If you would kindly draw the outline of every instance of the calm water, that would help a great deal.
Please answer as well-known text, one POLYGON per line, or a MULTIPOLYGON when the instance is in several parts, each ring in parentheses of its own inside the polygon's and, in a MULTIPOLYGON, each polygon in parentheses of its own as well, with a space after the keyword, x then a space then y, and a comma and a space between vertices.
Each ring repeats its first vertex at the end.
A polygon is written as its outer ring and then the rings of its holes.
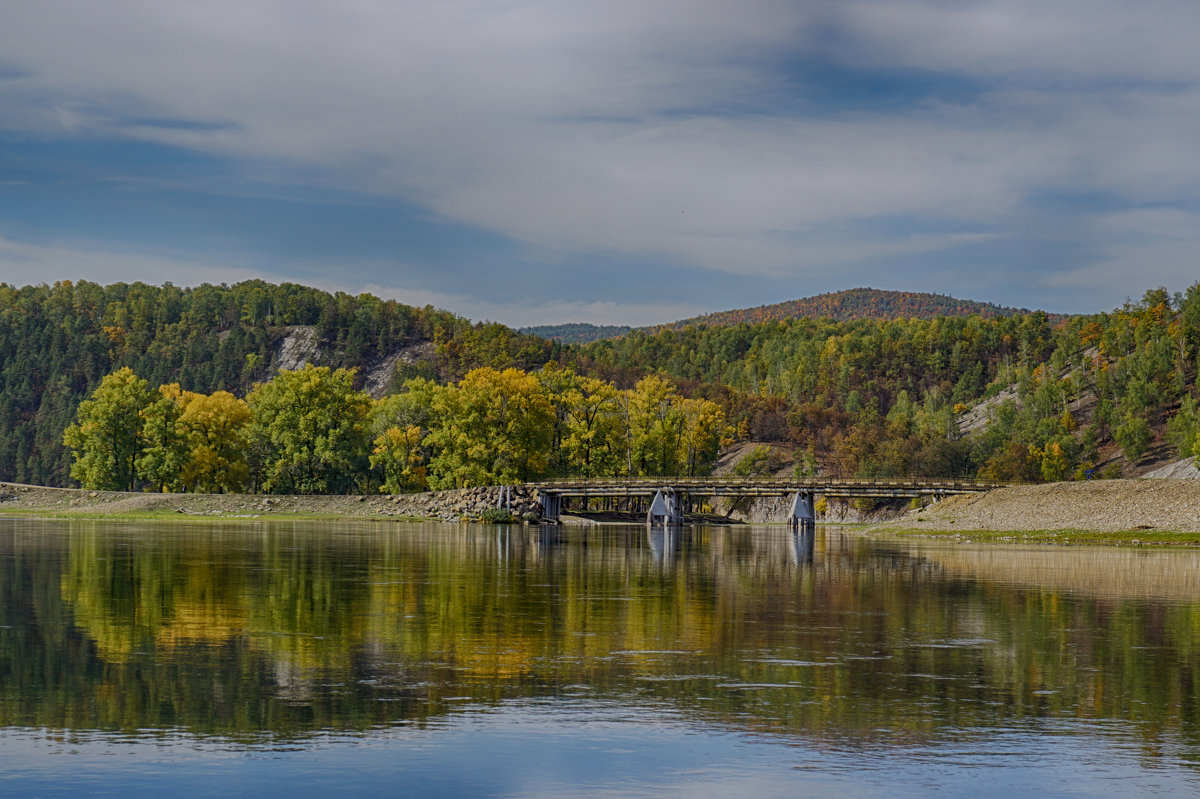
POLYGON ((581 796, 829 796, 1179 795, 1200 792, 1200 552, 1155 550, 1009 547, 880 540, 820 529, 808 540, 780 528, 701 528, 668 537, 634 526, 550 533, 529 528, 378 524, 144 525, 0 520, 0 795, 208 795, 581 796))

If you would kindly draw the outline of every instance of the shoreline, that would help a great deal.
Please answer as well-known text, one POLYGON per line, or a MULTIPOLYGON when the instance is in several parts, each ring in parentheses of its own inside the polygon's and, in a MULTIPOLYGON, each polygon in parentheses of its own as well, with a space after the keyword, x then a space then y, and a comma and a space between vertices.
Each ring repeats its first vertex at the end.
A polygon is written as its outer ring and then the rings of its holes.
MULTIPOLYGON (((835 519, 818 520, 818 524, 857 527, 867 534, 955 539, 965 541, 1068 545, 1095 544, 1146 546, 1200 546, 1200 480, 1140 478, 1132 479, 1010 486, 979 494, 953 496, 888 521, 843 525, 835 519)), ((189 522, 363 520, 417 522, 471 522, 500 505, 499 487, 483 487, 401 495, 277 495, 116 492, 4 483, 0 483, 0 515, 29 518, 189 522)), ((573 526, 641 523, 640 514, 597 512, 569 514, 562 523, 573 526)), ((533 489, 518 487, 509 500, 516 523, 536 524, 533 489)), ((713 514, 690 516, 688 524, 740 525, 747 523, 713 514)))

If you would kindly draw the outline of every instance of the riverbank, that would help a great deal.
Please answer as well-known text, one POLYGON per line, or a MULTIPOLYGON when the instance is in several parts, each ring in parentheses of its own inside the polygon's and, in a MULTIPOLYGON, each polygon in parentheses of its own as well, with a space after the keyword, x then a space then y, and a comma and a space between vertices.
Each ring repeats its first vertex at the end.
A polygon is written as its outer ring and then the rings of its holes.
POLYGON ((1068 543, 1200 544, 1200 481, 1144 478, 1012 486, 980 494, 954 496, 872 529, 880 532, 953 536, 973 540, 993 540, 1068 543))
MULTIPOLYGON (((182 520, 197 519, 338 518, 449 521, 477 519, 502 505, 499 487, 484 487, 399 495, 261 495, 239 494, 175 494, 103 491, 35 486, 0 482, 0 514, 74 518, 114 518, 182 520)), ((516 518, 532 518, 537 510, 532 489, 515 488, 506 504, 516 518)))

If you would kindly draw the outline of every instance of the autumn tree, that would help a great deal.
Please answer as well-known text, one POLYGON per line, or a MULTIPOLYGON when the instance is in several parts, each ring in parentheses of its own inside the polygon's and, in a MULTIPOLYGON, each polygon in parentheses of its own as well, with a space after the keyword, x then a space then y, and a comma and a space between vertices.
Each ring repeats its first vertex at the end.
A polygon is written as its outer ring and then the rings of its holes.
POLYGON ((680 396, 672 383, 655 374, 642 379, 628 395, 627 411, 630 442, 630 457, 632 468, 638 475, 670 475, 678 473, 680 447, 684 423, 678 404, 680 396))
POLYGON ((252 416, 247 402, 225 391, 218 391, 210 395, 183 391, 179 401, 181 409, 179 424, 188 446, 188 456, 181 475, 186 490, 209 493, 236 492, 243 490, 249 479, 249 468, 246 457, 248 439, 246 434, 252 416))
POLYGON ((542 477, 547 470, 554 416, 552 407, 534 376, 513 368, 500 371, 486 367, 470 371, 456 386, 438 394, 434 401, 435 427, 429 432, 429 442, 436 453, 429 463, 430 486, 444 488, 524 482, 542 477))
POLYGON ((405 427, 389 427, 374 440, 370 461, 371 468, 381 470, 384 478, 379 491, 386 493, 399 493, 424 490, 429 486, 420 446, 424 434, 419 426, 410 425, 405 427))

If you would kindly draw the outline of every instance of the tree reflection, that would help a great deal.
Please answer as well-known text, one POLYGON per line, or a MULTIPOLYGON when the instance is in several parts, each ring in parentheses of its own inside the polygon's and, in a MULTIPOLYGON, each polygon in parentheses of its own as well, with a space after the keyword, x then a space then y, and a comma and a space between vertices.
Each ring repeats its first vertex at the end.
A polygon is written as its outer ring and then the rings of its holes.
POLYGON ((1029 722, 1046 716, 1131 721, 1148 742, 1172 735, 1196 745, 1200 603, 1184 593, 1198 566, 1191 553, 1162 553, 1149 569, 1132 560, 1119 579, 1089 583, 1076 572, 1119 568, 1122 559, 1092 552, 1030 549, 999 559, 997 549, 891 544, 819 531, 814 537, 781 529, 691 528, 656 539, 641 526, 550 532, 527 528, 379 525, 131 528, 95 523, 27 523, 4 520, 0 529, 0 723, 61 728, 138 730, 183 727, 195 732, 237 736, 295 736, 312 731, 422 722, 462 705, 580 690, 620 700, 653 699, 722 722, 814 738, 907 741, 1029 722), (1145 573, 1140 590, 1131 574, 1145 573))

